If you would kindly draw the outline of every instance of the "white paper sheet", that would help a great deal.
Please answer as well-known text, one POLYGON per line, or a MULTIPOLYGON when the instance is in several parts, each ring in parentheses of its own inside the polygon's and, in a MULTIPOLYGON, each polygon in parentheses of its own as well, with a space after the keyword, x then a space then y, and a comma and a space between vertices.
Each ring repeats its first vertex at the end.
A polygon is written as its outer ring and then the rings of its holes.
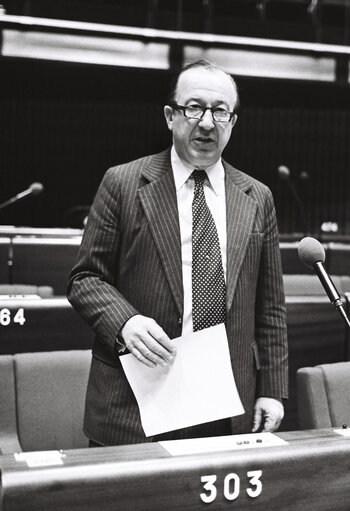
POLYGON ((170 454, 174 456, 181 455, 225 451, 237 450, 278 446, 288 444, 288 442, 274 434, 269 432, 268 432, 224 436, 218 437, 201 438, 178 440, 162 441, 158 443, 170 454))
POLYGON ((337 434, 347 437, 349 437, 350 435, 350 428, 346 427, 348 428, 334 429, 333 431, 337 434))
POLYGON ((37 467, 59 465, 63 465, 63 459, 67 455, 59 451, 32 451, 34 452, 15 453, 14 456, 16 461, 20 462, 24 461, 28 467, 37 467))
POLYGON ((243 414, 244 410, 238 394, 231 365, 225 325, 221 324, 175 339, 177 353, 173 364, 167 367, 158 366, 154 368, 150 368, 141 363, 132 354, 122 355, 120 359, 125 373, 135 395, 140 411, 142 425, 146 436, 150 436, 194 425, 243 414))

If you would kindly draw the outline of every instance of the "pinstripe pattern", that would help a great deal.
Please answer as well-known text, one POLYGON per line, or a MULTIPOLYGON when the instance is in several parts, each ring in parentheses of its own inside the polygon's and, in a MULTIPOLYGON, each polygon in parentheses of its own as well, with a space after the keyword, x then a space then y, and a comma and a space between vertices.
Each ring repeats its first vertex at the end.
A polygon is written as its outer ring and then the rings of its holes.
MULTIPOLYGON (((180 336, 183 299, 181 264, 181 246, 175 188, 170 163, 170 150, 110 169, 102 181, 89 215, 77 261, 71 273, 68 288, 68 297, 74 307, 97 333, 88 388, 85 422, 85 431, 91 439, 103 444, 117 444, 147 441, 141 428, 137 404, 122 371, 116 349, 115 336, 127 319, 137 313, 153 317, 172 338, 180 336)), ((227 211, 227 328, 232 364, 238 388, 246 413, 232 420, 232 431, 236 433, 250 431, 253 403, 257 396, 287 397, 287 347, 282 277, 276 220, 271 194, 267 187, 225 163, 227 211)))

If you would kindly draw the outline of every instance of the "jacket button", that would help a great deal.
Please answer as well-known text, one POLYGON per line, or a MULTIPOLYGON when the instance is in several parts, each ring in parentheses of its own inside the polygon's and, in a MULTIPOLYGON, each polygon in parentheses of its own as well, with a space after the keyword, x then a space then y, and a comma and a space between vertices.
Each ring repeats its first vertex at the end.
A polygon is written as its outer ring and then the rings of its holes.
POLYGON ((180 324, 182 324, 182 319, 181 316, 178 320, 178 324, 182 325, 180 324))

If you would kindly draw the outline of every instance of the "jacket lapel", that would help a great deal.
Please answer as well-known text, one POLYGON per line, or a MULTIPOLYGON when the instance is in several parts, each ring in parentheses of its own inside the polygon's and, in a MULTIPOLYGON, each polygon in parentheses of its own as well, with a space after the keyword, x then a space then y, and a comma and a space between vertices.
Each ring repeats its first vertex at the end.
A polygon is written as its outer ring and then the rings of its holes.
POLYGON ((170 149, 152 157, 149 165, 142 170, 142 175, 150 182, 138 190, 138 194, 146 216, 156 246, 173 296, 180 315, 182 318, 183 310, 183 293, 182 278, 181 245, 178 211, 176 193, 173 175, 170 160, 170 149))
MULTIPOLYGON (((173 296, 180 315, 183 315, 183 296, 181 250, 181 243, 176 192, 170 160, 170 149, 152 157, 148 166, 142 170, 142 174, 149 182, 137 191, 142 205, 168 281, 173 296)), ((238 279, 253 228, 258 204, 248 194, 252 184, 249 177, 239 172, 228 164, 223 162, 225 170, 227 233, 227 311, 231 308, 238 279)))
POLYGON ((225 170, 226 201, 227 245, 227 311, 231 308, 239 274, 243 263, 250 238, 254 225, 257 208, 256 202, 249 196, 248 192, 252 185, 251 180, 245 175, 240 173, 223 161, 225 170))

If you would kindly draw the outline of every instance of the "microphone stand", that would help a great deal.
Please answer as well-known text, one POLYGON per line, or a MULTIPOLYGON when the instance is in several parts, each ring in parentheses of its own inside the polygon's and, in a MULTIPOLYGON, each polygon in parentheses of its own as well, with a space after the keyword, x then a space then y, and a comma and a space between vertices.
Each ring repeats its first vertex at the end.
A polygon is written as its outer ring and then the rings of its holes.
POLYGON ((285 181, 291 195, 297 206, 298 210, 298 216, 301 224, 303 235, 308 235, 309 230, 307 221, 306 214, 303 202, 300 197, 295 186, 291 180, 291 177, 289 168, 283 165, 278 167, 278 174, 281 180, 285 181))
POLYGON ((314 268, 331 302, 336 308, 348 327, 350 328, 350 321, 346 313, 341 299, 330 277, 324 268, 322 262, 317 262, 314 264, 314 268))
POLYGON ((303 202, 300 198, 299 194, 298 194, 294 185, 289 178, 287 180, 288 186, 295 201, 299 209, 300 218, 302 225, 303 233, 307 236, 309 231, 308 228, 308 223, 306 217, 305 209, 303 203, 303 202))
POLYGON ((4 202, 0 204, 0 210, 6 207, 11 204, 23 199, 24 198, 29 195, 32 194, 32 189, 28 189, 24 191, 11 198, 4 202))

